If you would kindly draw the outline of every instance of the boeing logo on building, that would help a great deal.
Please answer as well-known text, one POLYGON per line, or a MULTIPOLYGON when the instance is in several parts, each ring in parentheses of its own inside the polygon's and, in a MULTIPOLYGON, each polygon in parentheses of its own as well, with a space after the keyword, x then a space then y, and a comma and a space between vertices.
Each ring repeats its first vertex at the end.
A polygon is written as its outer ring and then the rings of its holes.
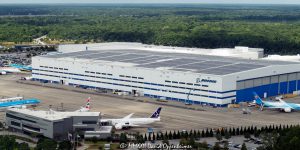
POLYGON ((202 82, 211 83, 217 83, 217 80, 204 79, 198 78, 197 77, 196 83, 204 83, 202 82))

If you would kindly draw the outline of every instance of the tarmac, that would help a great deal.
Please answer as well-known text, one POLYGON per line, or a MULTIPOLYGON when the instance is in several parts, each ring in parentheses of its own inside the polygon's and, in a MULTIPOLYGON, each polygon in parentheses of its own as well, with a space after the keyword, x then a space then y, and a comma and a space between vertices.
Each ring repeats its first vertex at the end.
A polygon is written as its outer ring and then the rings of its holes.
MULTIPOLYGON (((147 132, 147 128, 150 127, 157 131, 184 130, 194 130, 210 128, 221 128, 232 127, 249 126, 253 125, 257 127, 276 124, 300 124, 300 112, 285 113, 274 110, 268 110, 260 111, 257 107, 250 108, 251 114, 242 114, 242 108, 214 108, 206 106, 203 107, 198 105, 186 106, 182 103, 171 101, 163 103, 157 103, 155 99, 140 97, 133 97, 131 98, 98 93, 90 90, 75 89, 71 87, 65 88, 48 87, 36 85, 18 83, 17 81, 22 77, 30 75, 26 74, 13 75, 8 75, 0 76, 0 97, 9 97, 22 96, 26 98, 36 98, 42 101, 40 105, 35 109, 40 109, 44 110, 49 109, 50 104, 52 109, 62 109, 66 111, 74 111, 85 105, 87 97, 91 97, 91 111, 100 111, 104 118, 121 118, 131 113, 135 113, 132 117, 149 117, 159 106, 163 107, 161 114, 161 121, 145 126, 129 129, 128 132, 147 132), (63 102, 63 109, 61 106, 63 102)), ((300 103, 300 97, 289 100, 287 101, 300 103)), ((4 112, 0 112, 0 121, 4 121, 4 112)))

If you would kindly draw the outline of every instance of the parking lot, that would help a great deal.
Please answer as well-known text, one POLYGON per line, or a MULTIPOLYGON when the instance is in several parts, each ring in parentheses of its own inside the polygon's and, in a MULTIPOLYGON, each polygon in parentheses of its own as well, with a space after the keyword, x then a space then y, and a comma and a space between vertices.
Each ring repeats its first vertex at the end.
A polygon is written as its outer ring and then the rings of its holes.
POLYGON ((0 67, 3 67, 9 65, 10 63, 14 64, 29 65, 31 64, 31 58, 26 56, 28 56, 28 54, 26 53, 13 53, 9 54, 0 54, 0 67))
MULTIPOLYGON (((22 84, 15 82, 23 76, 28 76, 28 74, 23 74, 19 75, 10 75, 0 76, 0 96, 13 97, 18 95, 23 96, 26 98, 36 98, 42 100, 41 104, 36 109, 48 109, 51 104, 53 109, 60 108, 62 104, 65 110, 70 111, 78 109, 85 104, 85 100, 89 97, 91 97, 91 107, 92 111, 98 111, 102 112, 103 118, 121 118, 131 113, 135 113, 133 117, 147 117, 151 115, 159 105, 157 104, 141 102, 109 96, 80 92, 37 86, 36 85, 22 84)), ((132 131, 146 132, 148 127, 153 127, 154 131, 177 130, 203 129, 208 128, 233 127, 256 125, 254 126, 263 126, 273 124, 300 124, 300 112, 284 113, 277 111, 268 110, 262 111, 258 110, 258 108, 250 108, 252 114, 242 114, 242 108, 216 108, 196 106, 204 110, 202 111, 198 111, 180 108, 172 106, 163 106, 163 109, 161 113, 161 122, 155 123, 151 125, 130 129, 132 131)), ((180 104, 177 102, 168 102, 168 104, 180 105, 184 106, 184 104, 180 104)), ((300 103, 299 98, 293 98, 291 101, 300 103)), ((4 112, 1 112, 2 120, 4 112)))

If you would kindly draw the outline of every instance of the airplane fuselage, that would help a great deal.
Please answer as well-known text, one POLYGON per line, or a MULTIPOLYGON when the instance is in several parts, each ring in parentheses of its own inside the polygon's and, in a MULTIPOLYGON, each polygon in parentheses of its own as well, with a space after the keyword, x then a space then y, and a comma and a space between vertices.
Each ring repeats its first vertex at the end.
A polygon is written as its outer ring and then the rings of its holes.
POLYGON ((106 121, 112 121, 110 122, 114 125, 120 123, 127 123, 137 125, 141 125, 150 124, 161 120, 158 118, 131 118, 126 120, 120 119, 110 119, 106 121))
POLYGON ((14 100, 4 101, 0 101, 0 108, 5 108, 18 107, 26 105, 36 105, 40 103, 40 101, 36 99, 22 99, 18 100, 14 100))

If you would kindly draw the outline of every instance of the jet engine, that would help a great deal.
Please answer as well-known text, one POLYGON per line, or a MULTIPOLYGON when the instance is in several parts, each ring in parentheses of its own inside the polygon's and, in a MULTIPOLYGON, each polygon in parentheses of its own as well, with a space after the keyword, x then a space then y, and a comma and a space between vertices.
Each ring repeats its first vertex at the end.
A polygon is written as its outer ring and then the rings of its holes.
POLYGON ((290 108, 284 108, 283 111, 288 113, 292 111, 292 109, 290 108))
POLYGON ((117 123, 116 125, 115 123, 115 128, 118 130, 122 130, 123 129, 123 125, 121 123, 117 123))

